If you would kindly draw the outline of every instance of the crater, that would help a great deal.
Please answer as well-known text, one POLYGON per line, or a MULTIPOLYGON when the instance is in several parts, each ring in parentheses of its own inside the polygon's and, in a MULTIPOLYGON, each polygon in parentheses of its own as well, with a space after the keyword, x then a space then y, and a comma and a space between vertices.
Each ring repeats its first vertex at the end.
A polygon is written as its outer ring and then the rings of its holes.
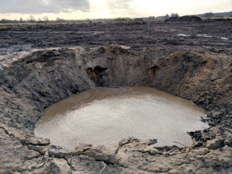
POLYGON ((192 164, 201 164, 201 169, 194 167, 195 172, 205 173, 215 171, 218 166, 231 168, 232 124, 232 92, 231 88, 232 76, 231 67, 232 59, 230 50, 220 51, 211 51, 207 48, 201 47, 192 48, 180 46, 173 47, 168 45, 152 49, 148 48, 141 51, 118 45, 105 46, 86 48, 80 46, 69 48, 42 50, 35 51, 22 57, 0 60, 0 137, 1 149, 0 153, 7 165, 6 172, 18 171, 23 172, 25 167, 29 166, 27 171, 37 173, 51 173, 61 166, 68 170, 75 168, 76 171, 90 170, 99 173, 103 167, 101 161, 107 165, 104 173, 131 173, 135 171, 139 173, 149 172, 170 173, 177 173, 192 172, 192 164), (207 121, 208 125, 199 121, 201 116, 203 121, 207 121), (192 142, 191 137, 197 140, 192 142), (91 165, 88 169, 86 163, 91 165), (39 164, 33 169, 34 164, 39 164))

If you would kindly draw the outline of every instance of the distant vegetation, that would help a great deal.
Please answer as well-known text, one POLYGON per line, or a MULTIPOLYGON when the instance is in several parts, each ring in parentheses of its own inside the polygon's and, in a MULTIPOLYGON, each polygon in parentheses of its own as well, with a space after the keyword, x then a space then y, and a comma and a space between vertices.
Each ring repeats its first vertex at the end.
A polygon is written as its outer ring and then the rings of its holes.
MULTIPOLYGON (((171 17, 175 17, 173 18, 179 17, 179 14, 177 13, 172 13, 171 15, 167 14, 163 16, 156 16, 158 17, 152 16, 140 18, 123 18, 105 19, 91 19, 73 20, 67 20, 57 17, 56 20, 48 20, 50 19, 46 16, 45 15, 42 19, 40 18, 36 19, 34 16, 30 15, 28 19, 25 19, 21 18, 18 20, 12 20, 4 19, 0 20, 0 23, 45 23, 50 21, 51 22, 110 22, 117 21, 119 22, 136 20, 140 19, 140 22, 142 18, 145 21, 162 21, 171 17)), ((232 17, 232 11, 228 12, 223 12, 219 13, 207 12, 203 14, 197 14, 194 16, 197 16, 201 18, 205 18, 220 17, 232 17)))
POLYGON ((228 12, 222 12, 218 13, 208 12, 203 14, 199 14, 195 16, 204 17, 202 18, 207 17, 232 17, 232 11, 228 12))
POLYGON ((209 18, 213 17, 215 15, 211 12, 207 13, 206 12, 204 17, 209 18))
POLYGON ((171 17, 179 17, 178 13, 173 13, 172 12, 171 17))

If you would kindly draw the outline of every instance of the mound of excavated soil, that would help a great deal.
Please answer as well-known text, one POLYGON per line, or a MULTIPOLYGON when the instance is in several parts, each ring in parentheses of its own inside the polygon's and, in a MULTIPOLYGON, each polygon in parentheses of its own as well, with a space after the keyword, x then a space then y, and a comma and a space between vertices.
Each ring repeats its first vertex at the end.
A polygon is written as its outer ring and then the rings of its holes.
POLYGON ((232 56, 229 51, 222 51, 218 52, 202 47, 197 47, 190 49, 176 46, 175 49, 167 45, 163 48, 145 49, 141 52, 134 51, 128 47, 115 45, 105 47, 89 48, 77 47, 61 49, 39 50, 25 56, 11 59, 2 59, 0 63, 0 154, 0 173, 79 173, 83 172, 92 173, 98 173, 103 169, 104 174, 115 173, 195 173, 199 174, 212 173, 232 173, 232 167, 232 116, 232 56), (73 152, 50 144, 50 140, 34 137, 34 125, 42 115, 45 108, 74 94, 96 87, 121 87, 123 86, 150 86, 192 101, 196 104, 208 110, 208 122, 211 127, 203 132, 189 132, 197 141, 190 147, 180 148, 176 146, 156 147, 150 146, 156 142, 155 138, 144 143, 133 137, 120 141, 118 146, 110 148, 103 146, 94 147, 88 144, 80 144, 73 152))
POLYGON ((183 16, 181 17, 170 17, 170 18, 165 20, 165 22, 200 22, 203 20, 199 17, 195 16, 183 16))

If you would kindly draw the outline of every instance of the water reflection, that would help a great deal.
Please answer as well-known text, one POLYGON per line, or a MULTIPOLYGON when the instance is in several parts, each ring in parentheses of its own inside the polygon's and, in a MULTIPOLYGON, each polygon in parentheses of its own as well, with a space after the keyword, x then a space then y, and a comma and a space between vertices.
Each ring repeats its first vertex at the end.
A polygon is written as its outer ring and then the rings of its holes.
POLYGON ((192 141, 186 132, 190 131, 206 129, 209 126, 207 124, 200 122, 200 117, 205 115, 204 110, 195 106, 189 101, 173 96, 169 94, 152 88, 144 87, 130 87, 126 88, 116 88, 118 89, 102 88, 94 89, 71 97, 60 102, 46 109, 44 114, 36 125, 35 135, 41 137, 51 138, 52 144, 59 145, 73 150, 79 143, 90 143, 94 145, 116 146, 122 138, 128 138, 129 136, 133 136, 142 140, 146 140, 152 138, 158 138, 158 146, 165 145, 174 145, 173 141, 176 141, 185 145, 191 145, 192 141))

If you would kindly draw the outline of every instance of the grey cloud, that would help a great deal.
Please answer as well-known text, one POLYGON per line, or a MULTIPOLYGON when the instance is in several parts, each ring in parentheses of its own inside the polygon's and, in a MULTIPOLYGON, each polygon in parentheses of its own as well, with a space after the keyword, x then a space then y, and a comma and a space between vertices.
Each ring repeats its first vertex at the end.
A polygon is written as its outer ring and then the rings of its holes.
POLYGON ((118 9, 129 9, 130 7, 129 3, 133 1, 134 0, 116 0, 116 2, 115 2, 112 0, 106 0, 107 4, 109 8, 109 9, 113 10, 118 9))
POLYGON ((86 12, 89 11, 89 1, 87 0, 48 0, 49 4, 50 5, 46 5, 42 0, 6 0, 0 0, 0 13, 22 13, 29 14, 48 13, 52 13, 67 12, 69 9, 74 10, 78 10, 86 12))

